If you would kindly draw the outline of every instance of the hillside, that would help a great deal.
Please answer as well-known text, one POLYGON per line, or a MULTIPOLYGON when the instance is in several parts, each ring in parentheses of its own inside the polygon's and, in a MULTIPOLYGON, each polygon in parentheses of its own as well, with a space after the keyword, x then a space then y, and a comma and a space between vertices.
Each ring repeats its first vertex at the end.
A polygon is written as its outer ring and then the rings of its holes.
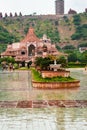
POLYGON ((73 16, 67 16, 69 17, 64 16, 59 22, 58 30, 59 30, 60 38, 61 40, 60 39, 61 46, 65 46, 66 44, 69 45, 71 44, 75 46, 78 46, 78 44, 85 43, 87 40, 87 13, 82 13, 84 14, 80 14, 73 16))
POLYGON ((75 16, 70 16, 72 15, 60 17, 56 17, 56 15, 50 16, 27 16, 13 17, 9 17, 1 18, 0 21, 0 52, 4 50, 2 48, 3 44, 8 44, 13 42, 17 42, 23 39, 27 32, 29 27, 32 26, 35 28, 35 32, 38 37, 40 38, 44 35, 42 34, 47 34, 47 36, 51 39, 52 43, 56 43, 57 45, 62 47, 66 45, 72 45, 76 46, 81 43, 85 43, 87 39, 87 13, 82 13, 84 14, 79 14, 75 16))

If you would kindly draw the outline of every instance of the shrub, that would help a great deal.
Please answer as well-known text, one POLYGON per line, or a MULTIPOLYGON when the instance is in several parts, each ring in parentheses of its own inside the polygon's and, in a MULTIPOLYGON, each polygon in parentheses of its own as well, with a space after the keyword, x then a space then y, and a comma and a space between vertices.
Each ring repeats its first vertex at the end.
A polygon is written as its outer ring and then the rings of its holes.
POLYGON ((16 63, 13 65, 15 69, 18 69, 19 67, 17 63, 16 63))
POLYGON ((73 23, 76 25, 80 25, 81 20, 80 15, 75 15, 73 16, 74 20, 73 18, 73 23))

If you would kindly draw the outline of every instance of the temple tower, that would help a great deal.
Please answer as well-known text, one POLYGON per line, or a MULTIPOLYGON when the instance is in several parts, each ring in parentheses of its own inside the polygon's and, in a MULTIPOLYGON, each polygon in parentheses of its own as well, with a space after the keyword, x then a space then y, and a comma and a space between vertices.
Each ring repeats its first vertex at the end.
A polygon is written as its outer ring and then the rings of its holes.
POLYGON ((56 0, 55 3, 55 11, 56 15, 63 15, 64 13, 64 0, 56 0))

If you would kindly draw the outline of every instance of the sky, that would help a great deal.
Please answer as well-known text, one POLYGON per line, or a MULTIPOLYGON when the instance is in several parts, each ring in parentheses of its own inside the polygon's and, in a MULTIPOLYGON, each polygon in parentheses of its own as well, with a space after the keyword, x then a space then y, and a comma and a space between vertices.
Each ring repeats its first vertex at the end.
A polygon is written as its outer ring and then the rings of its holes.
MULTIPOLYGON (((0 12, 2 12, 3 16, 6 12, 9 15, 11 11, 13 15, 16 12, 18 15, 20 11, 22 14, 23 15, 29 15, 34 13, 35 12, 38 14, 36 15, 43 14, 55 14, 55 0, 0 0, 0 12)), ((87 9, 87 0, 65 0, 65 14, 67 14, 67 13, 70 8, 76 10, 78 13, 86 11, 85 10, 86 7, 87 9)))

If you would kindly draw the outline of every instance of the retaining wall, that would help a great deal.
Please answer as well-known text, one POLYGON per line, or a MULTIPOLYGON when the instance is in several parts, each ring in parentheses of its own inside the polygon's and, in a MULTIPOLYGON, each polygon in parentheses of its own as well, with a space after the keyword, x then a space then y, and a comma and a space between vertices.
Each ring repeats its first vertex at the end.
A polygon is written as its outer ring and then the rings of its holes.
POLYGON ((43 78, 49 77, 50 78, 60 76, 65 77, 69 77, 70 75, 70 71, 61 70, 59 71, 41 71, 41 74, 43 78))
POLYGON ((32 84, 34 88, 48 89, 53 89, 66 88, 73 88, 80 87, 80 81, 66 82, 38 82, 32 81, 32 84))

